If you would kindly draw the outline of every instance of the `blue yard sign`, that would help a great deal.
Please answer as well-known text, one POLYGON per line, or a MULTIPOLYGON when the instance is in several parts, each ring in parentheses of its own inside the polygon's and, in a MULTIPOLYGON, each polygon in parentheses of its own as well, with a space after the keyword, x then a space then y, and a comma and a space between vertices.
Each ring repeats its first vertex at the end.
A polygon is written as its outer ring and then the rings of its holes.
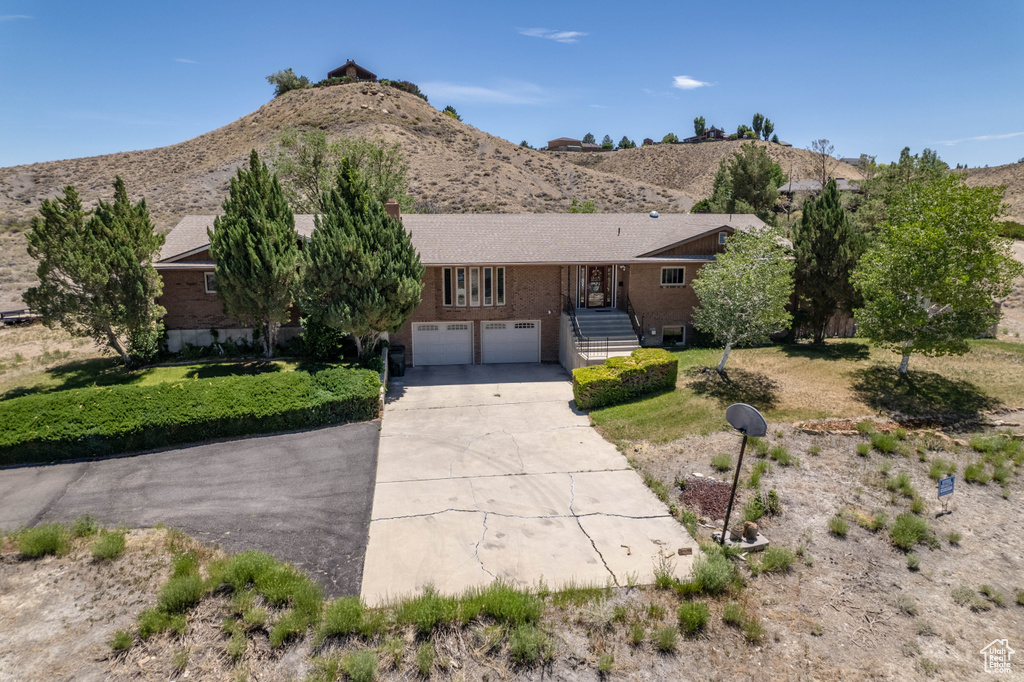
POLYGON ((953 494, 954 488, 955 476, 949 476, 939 480, 938 485, 938 497, 941 498, 953 494))

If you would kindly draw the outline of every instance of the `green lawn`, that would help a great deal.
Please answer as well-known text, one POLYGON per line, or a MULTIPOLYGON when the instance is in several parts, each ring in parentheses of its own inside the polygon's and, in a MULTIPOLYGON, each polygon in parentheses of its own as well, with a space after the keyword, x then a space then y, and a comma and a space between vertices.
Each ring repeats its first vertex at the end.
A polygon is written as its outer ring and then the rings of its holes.
MULTIPOLYGON (((44 393, 68 389, 96 386, 131 385, 146 386, 195 378, 206 379, 218 377, 252 375, 310 369, 310 361, 278 360, 267 361, 259 360, 212 361, 178 365, 153 366, 134 370, 125 370, 114 358, 104 357, 68 363, 30 374, 6 378, 0 375, 0 400, 35 393, 44 393)), ((326 365, 316 365, 314 368, 351 366, 347 363, 326 365)))
POLYGON ((728 380, 700 369, 718 365, 721 350, 695 349, 673 352, 680 359, 677 390, 631 403, 592 411, 591 418, 600 431, 613 441, 645 440, 666 442, 694 434, 705 434, 725 427, 724 408, 735 402, 747 402, 762 411, 769 420, 784 421, 833 417, 857 417, 882 413, 921 416, 956 414, 970 416, 993 408, 1024 408, 1024 344, 984 340, 974 341, 968 355, 939 358, 911 357, 909 380, 900 379, 895 371, 900 357, 888 351, 877 349, 862 339, 832 340, 822 349, 807 344, 733 350, 727 366, 728 380))

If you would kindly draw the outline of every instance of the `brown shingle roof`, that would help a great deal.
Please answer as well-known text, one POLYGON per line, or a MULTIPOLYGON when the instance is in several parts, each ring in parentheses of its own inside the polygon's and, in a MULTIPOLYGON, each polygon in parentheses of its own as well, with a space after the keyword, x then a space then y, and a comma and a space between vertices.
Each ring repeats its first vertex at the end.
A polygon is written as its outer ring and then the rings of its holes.
MULTIPOLYGON (((762 228, 765 224, 754 215, 697 214, 664 214, 654 219, 645 214, 409 214, 401 217, 425 265, 476 263, 514 264, 547 263, 625 262, 633 261, 674 244, 725 228, 735 229, 762 228)), ((206 228, 212 227, 215 216, 187 216, 168 235, 160 259, 165 261, 200 250, 208 244, 206 228)), ((312 234, 314 224, 312 215, 295 215, 296 231, 306 237, 312 234)))

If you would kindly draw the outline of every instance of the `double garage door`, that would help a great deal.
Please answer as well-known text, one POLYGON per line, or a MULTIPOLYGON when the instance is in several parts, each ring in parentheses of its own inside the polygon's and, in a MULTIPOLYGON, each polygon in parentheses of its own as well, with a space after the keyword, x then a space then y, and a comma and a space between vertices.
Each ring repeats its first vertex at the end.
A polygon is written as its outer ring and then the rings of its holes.
MULTIPOLYGON (((417 366, 434 365, 473 364, 473 321, 456 322, 413 323, 413 364, 417 366)), ((540 361, 540 321, 480 321, 482 363, 486 364, 499 363, 535 363, 540 361)))

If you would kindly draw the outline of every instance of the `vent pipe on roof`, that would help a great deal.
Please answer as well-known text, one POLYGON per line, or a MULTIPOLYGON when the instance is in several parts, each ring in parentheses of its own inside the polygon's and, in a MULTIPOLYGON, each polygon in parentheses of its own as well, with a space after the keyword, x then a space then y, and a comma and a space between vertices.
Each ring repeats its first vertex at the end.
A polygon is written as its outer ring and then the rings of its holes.
POLYGON ((651 211, 649 215, 652 218, 658 218, 659 216, 658 212, 656 211, 651 211))

